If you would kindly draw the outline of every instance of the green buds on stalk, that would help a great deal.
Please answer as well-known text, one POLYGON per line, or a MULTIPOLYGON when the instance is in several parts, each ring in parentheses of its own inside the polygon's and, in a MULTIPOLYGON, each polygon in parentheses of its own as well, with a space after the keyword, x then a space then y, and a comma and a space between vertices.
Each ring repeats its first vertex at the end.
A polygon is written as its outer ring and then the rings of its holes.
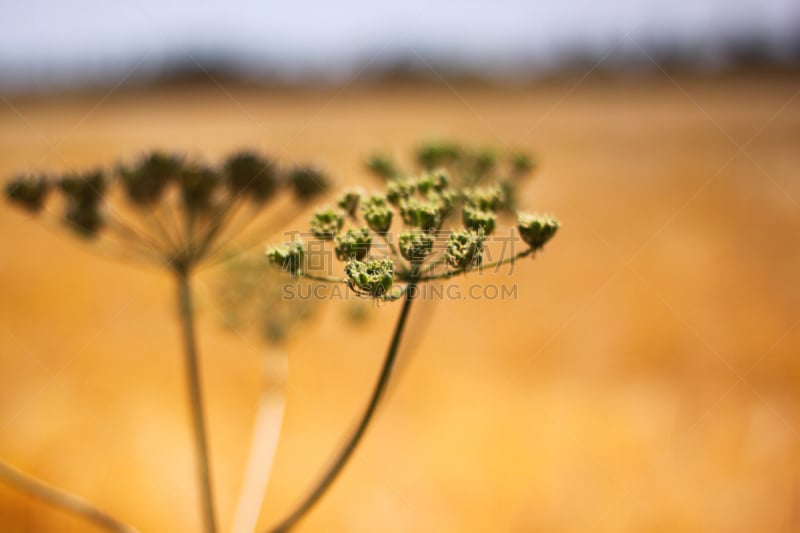
POLYGON ((386 197, 392 205, 399 206, 401 202, 410 198, 414 193, 415 189, 415 185, 411 180, 403 179, 395 179, 387 182, 386 193, 386 197))
POLYGON ((364 219, 371 230, 379 234, 384 234, 389 231, 392 223, 393 216, 393 212, 388 205, 385 197, 381 195, 373 195, 364 202, 362 206, 362 212, 364 219))
POLYGON ((496 211, 505 205, 506 199, 506 194, 502 186, 498 185, 476 188, 465 191, 464 196, 465 204, 474 208, 485 211, 496 211))
POLYGON ((385 258, 363 262, 355 259, 348 262, 345 268, 348 286, 355 292, 362 295, 377 298, 379 298, 387 294, 392 288, 394 276, 394 264, 391 259, 385 258))
POLYGON ((480 266, 482 262, 484 234, 480 231, 461 230, 451 232, 446 243, 445 256, 448 263, 454 268, 458 270, 463 270, 480 266))
POLYGON ((511 155, 511 167, 513 175, 518 176, 524 175, 530 172, 534 167, 534 161, 526 153, 518 152, 511 155))
POLYGON ((31 213, 35 213, 41 210, 47 198, 51 185, 47 178, 41 177, 22 176, 9 182, 6 186, 5 190, 7 198, 31 213))
POLYGON ((424 195, 433 191, 438 192, 444 191, 449 186, 449 179, 446 172, 442 170, 427 173, 417 179, 415 184, 418 192, 424 195))
POLYGON ((336 246, 335 251, 337 259, 344 261, 352 259, 363 260, 369 252, 372 240, 368 228, 363 227, 359 229, 349 229, 345 232, 340 234, 335 237, 335 242, 336 246))
POLYGON ((388 156, 381 154, 376 154, 369 157, 366 161, 366 167, 375 175, 385 180, 393 179, 399 176, 399 172, 392 160, 388 156))
POLYGON ((559 222, 554 218, 547 216, 542 216, 523 214, 519 214, 518 227, 521 237, 529 246, 535 250, 542 248, 555 234, 560 226, 559 222))
POLYGON ((278 267, 285 271, 295 275, 302 271, 304 255, 304 247, 301 241, 294 241, 270 247, 266 251, 266 255, 270 264, 278 267))
POLYGON ((431 252, 433 248, 434 240, 432 236, 424 232, 416 231, 414 232, 404 232, 400 234, 398 241, 400 254, 407 260, 413 263, 421 263, 431 252))
POLYGON ((417 149, 416 158, 418 165, 425 170, 432 170, 438 167, 452 163, 460 158, 462 154, 462 148, 457 144, 449 142, 432 142, 424 144, 417 149))
POLYGON ((496 215, 490 211, 487 211, 475 208, 469 205, 465 205, 463 209, 463 214, 462 218, 464 225, 467 229, 475 231, 482 230, 487 235, 491 234, 494 231, 496 223, 496 215))
POLYGON ((404 221, 408 226, 421 229, 427 232, 431 231, 439 227, 442 221, 442 211, 444 206, 439 202, 428 200, 419 200, 415 198, 411 198, 401 203, 400 210, 401 215, 404 221))
POLYGON ((337 203, 337 206, 345 212, 350 218, 355 217, 356 214, 363 195, 362 191, 358 190, 351 190, 344 193, 337 203))
POLYGON ((320 239, 329 240, 333 239, 341 230, 344 224, 344 214, 338 209, 329 207, 314 214, 311 223, 311 230, 314 235, 320 239))
MULTIPOLYGON (((520 232, 533 249, 525 247, 518 253, 492 261, 487 258, 486 241, 506 214, 511 212, 514 189, 513 175, 530 167, 529 160, 513 161, 508 154, 499 158, 493 150, 464 149, 456 144, 427 145, 418 153, 420 165, 430 168, 417 175, 396 174, 390 161, 373 158, 369 164, 371 169, 387 178, 383 194, 364 195, 361 191, 351 191, 340 196, 337 204, 317 213, 311 223, 311 231, 318 238, 334 241, 335 257, 345 263, 346 283, 355 292, 385 301, 397 300, 421 283, 447 279, 481 268, 497 267, 530 255, 555 233, 559 223, 547 217, 520 217, 520 232), (389 234, 395 217, 402 218, 402 227, 393 235, 389 234), (355 224, 343 232, 347 218, 355 224)), ((343 279, 300 270, 299 274, 317 282, 339 283, 343 279)), ((285 260, 284 255, 275 255, 274 263, 285 260)), ((319 243, 323 251, 328 245, 319 243)))

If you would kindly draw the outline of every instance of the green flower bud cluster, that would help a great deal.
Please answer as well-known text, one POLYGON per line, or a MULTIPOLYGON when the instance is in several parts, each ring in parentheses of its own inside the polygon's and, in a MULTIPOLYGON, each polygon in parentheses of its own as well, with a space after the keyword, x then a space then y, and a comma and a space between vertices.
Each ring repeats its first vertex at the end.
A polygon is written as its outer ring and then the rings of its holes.
POLYGON ((326 240, 332 240, 341 230, 344 224, 344 213, 337 208, 328 207, 315 213, 312 219, 310 227, 313 234, 317 237, 326 240))
POLYGON ((338 234, 335 238, 335 242, 336 246, 335 250, 336 256, 340 261, 344 261, 352 259, 362 260, 368 255, 372 241, 372 239, 368 228, 363 227, 359 229, 348 229, 346 232, 338 234))
POLYGON ((36 213, 42 209, 47 198, 50 188, 50 183, 48 179, 44 177, 34 177, 25 175, 17 178, 9 182, 6 186, 6 195, 10 201, 15 203, 24 209, 32 213, 36 213))
POLYGON ((464 226, 468 229, 474 231, 482 230, 487 235, 491 234, 494 230, 496 225, 496 216, 493 212, 479 209, 466 204, 463 209, 463 216, 462 218, 464 226))
POLYGON ((440 227, 442 220, 443 204, 434 200, 420 200, 416 198, 410 198, 402 203, 400 207, 400 213, 406 225, 415 228, 419 228, 427 232, 431 231, 440 227))
POLYGON ((385 296, 392 288, 394 277, 394 264, 392 260, 387 258, 381 259, 374 259, 364 262, 354 259, 349 261, 345 267, 345 272, 347 279, 348 286, 355 292, 362 295, 378 298, 385 296))
POLYGON ((388 232, 391 226, 393 217, 393 212, 389 206, 386 197, 379 195, 372 195, 362 206, 362 212, 364 219, 371 230, 379 234, 384 234, 388 232))
POLYGON ((386 197, 391 204, 398 207, 403 201, 408 199, 415 193, 415 184, 412 180, 401 178, 388 181, 386 189, 386 197))
POLYGON ((356 189, 345 192, 337 203, 337 206, 345 212, 351 218, 355 217, 359 207, 363 193, 361 190, 356 189))
MULTIPOLYGON (((311 223, 311 231, 317 237, 334 241, 336 259, 345 262, 346 283, 357 293, 385 300, 397 299, 413 285, 434 280, 447 279, 479 267, 499 266, 531 254, 535 251, 530 248, 486 265, 484 246, 487 236, 494 232, 498 223, 498 211, 507 208, 508 191, 503 183, 469 188, 453 186, 447 172, 437 170, 424 172, 420 176, 388 179, 385 194, 364 195, 356 190, 341 195, 336 208, 328 208, 317 213, 311 223), (457 205, 461 208, 461 227, 450 231, 446 239, 438 233, 447 222, 456 222, 449 216, 457 205), (395 214, 402 219, 404 228, 398 230, 397 241, 393 240, 390 231, 395 214), (346 218, 357 221, 360 214, 364 224, 344 230, 346 218), (406 283, 399 290, 391 291, 392 283, 406 283)), ((523 216, 520 220, 520 232, 526 240, 540 246, 554 234, 557 222, 539 217, 529 223, 523 216)), ((497 159, 492 151, 475 155, 474 163, 484 168, 493 168, 497 159)), ((341 280, 312 272, 301 272, 305 277, 322 282, 336 282, 341 280)))
POLYGON ((468 189, 464 193, 464 200, 465 204, 474 208, 486 211, 497 211, 505 205, 506 199, 505 192, 500 184, 490 186, 468 189))
POLYGON ((446 166, 456 161, 463 156, 463 148, 459 145, 455 143, 446 141, 432 142, 421 145, 416 152, 416 160, 419 166, 426 170, 432 170, 438 167, 446 166))
POLYGON ((294 275, 298 274, 302 271, 304 256, 304 247, 301 241, 292 241, 281 245, 271 247, 266 250, 266 255, 270 264, 294 275))
POLYGON ((423 175, 415 181, 416 190, 421 194, 425 195, 434 192, 440 193, 449 187, 449 179, 447 173, 441 170, 429 172, 423 175))
POLYGON ((518 227, 521 237, 533 250, 537 250, 543 247, 555 234, 560 226, 559 222, 554 218, 547 216, 542 216, 523 214, 519 214, 518 227))
MULTIPOLYGON (((436 174, 446 170, 452 186, 457 190, 467 187, 493 182, 498 184, 503 193, 503 200, 498 208, 507 213, 513 212, 517 196, 516 191, 521 180, 535 168, 534 160, 523 152, 516 150, 503 153, 489 147, 470 147, 448 141, 438 141, 424 144, 418 147, 414 155, 417 168, 436 174)), ((374 174, 384 180, 392 180, 398 183, 391 186, 388 195, 393 204, 398 206, 401 200, 410 196, 407 186, 407 176, 414 173, 405 171, 387 156, 375 156, 367 161, 367 168, 374 174), (390 173, 385 169, 392 169, 390 173)))
POLYGON ((524 153, 520 152, 516 152, 511 155, 511 167, 513 175, 523 175, 532 171, 535 165, 531 157, 524 153))
POLYGON ((446 243, 445 256, 449 265, 458 270, 465 270, 471 268, 475 268, 481 265, 483 256, 483 244, 485 237, 482 231, 461 230, 451 232, 446 243))
POLYGON ((376 154, 367 158, 366 167, 376 175, 386 180, 394 179, 399 176, 398 170, 390 158, 382 154, 376 154))
POLYGON ((434 243, 434 238, 428 233, 417 231, 412 232, 405 232, 401 233, 398 240, 399 250, 402 256, 413 264, 420 263, 431 253, 434 243))

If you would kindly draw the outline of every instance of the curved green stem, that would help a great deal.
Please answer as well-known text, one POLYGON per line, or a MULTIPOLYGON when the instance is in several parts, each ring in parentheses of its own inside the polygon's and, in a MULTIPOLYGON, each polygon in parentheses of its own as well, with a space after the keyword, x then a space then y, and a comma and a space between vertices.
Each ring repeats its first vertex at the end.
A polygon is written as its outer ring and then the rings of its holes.
POLYGON ((194 316, 188 272, 177 272, 179 305, 184 339, 186 368, 197 458, 197 467, 200 480, 201 501, 204 529, 205 533, 216 533, 216 522, 213 498, 209 456, 202 396, 199 365, 194 326, 194 316))
POLYGON ((301 272, 300 274, 301 276, 311 280, 326 283, 345 283, 345 277, 339 278, 335 278, 327 276, 319 275, 307 272, 301 272))
POLYGON ((501 266, 505 264, 511 263, 519 259, 527 256, 534 252, 534 248, 529 248, 508 258, 481 265, 477 268, 465 269, 457 269, 448 271, 438 274, 420 277, 420 281, 424 282, 436 280, 448 279, 459 274, 476 270, 481 270, 501 266))
POLYGON ((355 430, 341 450, 327 471, 322 477, 315 487, 293 512, 270 531, 274 533, 285 533, 293 527, 305 516, 324 494, 334 481, 351 456, 364 435, 388 384, 397 355, 406 322, 415 294, 415 287, 418 280, 411 280, 406 288, 403 306, 379 377, 369 402, 355 430))
POLYGON ((93 506, 83 498, 53 486, 26 473, 0 460, 0 479, 10 485, 35 497, 48 504, 78 516, 106 530, 117 533, 138 533, 135 528, 118 520, 93 506))

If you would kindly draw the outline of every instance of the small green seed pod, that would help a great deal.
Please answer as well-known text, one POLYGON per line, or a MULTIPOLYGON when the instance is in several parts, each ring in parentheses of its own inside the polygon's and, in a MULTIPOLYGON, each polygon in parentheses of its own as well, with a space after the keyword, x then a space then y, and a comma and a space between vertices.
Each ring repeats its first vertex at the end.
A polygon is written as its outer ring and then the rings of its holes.
POLYGON ((486 236, 490 234, 494 231, 496 224, 496 217, 494 213, 475 208, 469 205, 464 205, 463 210, 462 217, 465 228, 475 231, 482 230, 486 236))
POLYGON ((452 231, 446 243, 445 255, 447 262, 454 268, 459 270, 477 267, 481 265, 483 254, 483 246, 484 236, 482 231, 475 232, 468 230, 452 231))
POLYGON ((270 264, 294 275, 301 271, 303 266, 304 252, 304 247, 302 241, 294 241, 270 247, 265 251, 270 264))
POLYGON ((531 157, 524 153, 520 152, 516 152, 511 155, 511 169, 513 177, 521 177, 531 172, 534 168, 535 164, 531 157))
POLYGON ((501 208, 506 203, 505 192, 502 185, 492 185, 492 186, 469 189, 464 192, 464 200, 466 205, 485 211, 490 211, 494 212, 501 208))
POLYGON ((431 252, 433 247, 434 241, 433 237, 426 233, 417 231, 415 232, 404 232, 400 234, 398 241, 400 253, 406 259, 414 263, 421 263, 431 252))
POLYGON ((419 193, 425 195, 431 192, 440 192, 446 189, 450 183, 446 171, 440 169, 435 171, 424 174, 416 180, 416 188, 419 193))
POLYGON ((371 260, 364 262, 355 259, 348 262, 345 268, 348 285, 355 293, 375 298, 379 298, 387 294, 392 287, 394 276, 394 264, 391 259, 386 258, 377 260, 371 260))
POLYGON ((554 218, 547 216, 520 214, 518 221, 518 227, 521 237, 529 246, 535 250, 542 248, 555 234, 560 226, 559 222, 554 218))
POLYGON ((472 182, 475 183, 481 182, 486 179, 489 175, 497 166, 497 155, 492 149, 481 149, 471 154, 471 160, 472 182))
POLYGON ((312 233, 319 238, 327 240, 332 240, 341 230, 344 224, 344 215, 342 211, 336 208, 329 207, 314 214, 310 225, 312 233))
POLYGON ((388 156, 381 154, 376 154, 371 156, 366 160, 365 164, 368 170, 369 170, 378 177, 387 180, 393 179, 399 176, 399 172, 393 161, 388 156))
POLYGON ((419 166, 426 170, 432 170, 438 167, 450 164, 458 160, 463 154, 463 148, 457 144, 448 142, 432 142, 424 144, 417 149, 416 156, 417 162, 419 166))
POLYGON ((392 205, 398 206, 405 200, 409 199, 414 194, 415 188, 415 183, 409 180, 403 179, 395 179, 388 182, 386 188, 386 197, 392 205))
POLYGON ((415 198, 410 198, 402 203, 400 207, 400 212, 403 219, 407 225, 415 228, 419 228, 425 231, 430 231, 438 228, 442 221, 442 206, 439 202, 427 200, 419 200, 415 198))
POLYGON ((451 213, 459 198, 458 193, 448 190, 443 190, 441 191, 435 191, 428 194, 428 199, 436 205, 442 220, 447 217, 451 213))
POLYGON ((354 217, 358 209, 363 193, 360 189, 354 189, 345 192, 337 203, 337 206, 345 212, 349 217, 354 217))
POLYGON ((353 259, 362 260, 368 255, 372 241, 370 233, 368 228, 364 227, 358 229, 349 229, 345 232, 340 234, 335 237, 336 246, 335 251, 337 258, 341 261, 345 261, 353 259))
POLYGON ((379 234, 384 234, 389 231, 392 223, 393 216, 393 212, 388 205, 385 197, 380 195, 373 195, 362 204, 362 214, 370 229, 379 234))

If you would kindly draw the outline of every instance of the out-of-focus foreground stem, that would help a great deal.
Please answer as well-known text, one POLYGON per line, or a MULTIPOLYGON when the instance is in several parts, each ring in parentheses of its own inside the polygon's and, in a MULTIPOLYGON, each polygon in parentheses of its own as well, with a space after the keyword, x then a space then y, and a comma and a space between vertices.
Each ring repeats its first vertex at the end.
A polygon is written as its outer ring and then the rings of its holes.
POLYGON ((204 530, 207 533, 216 533, 216 518, 212 490, 211 472, 204 410, 202 400, 202 391, 199 365, 194 326, 194 313, 189 280, 189 272, 180 270, 177 274, 179 307, 184 340, 185 360, 187 378, 196 452, 204 530))
POLYGON ((106 530, 118 533, 139 533, 135 528, 118 520, 98 509, 82 498, 64 490, 53 486, 26 473, 0 460, 0 480, 52 506, 80 517, 106 530))

